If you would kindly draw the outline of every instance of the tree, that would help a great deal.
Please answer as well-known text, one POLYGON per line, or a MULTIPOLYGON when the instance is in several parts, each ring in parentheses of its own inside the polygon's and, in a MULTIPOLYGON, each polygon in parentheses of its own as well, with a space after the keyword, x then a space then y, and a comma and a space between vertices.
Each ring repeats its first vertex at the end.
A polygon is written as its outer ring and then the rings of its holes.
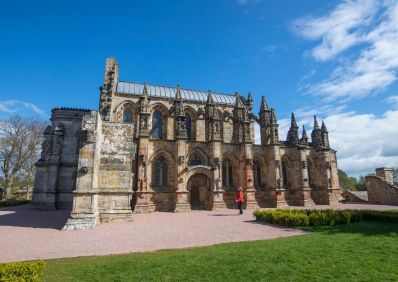
POLYGON ((394 167, 396 168, 393 168, 393 177, 394 185, 397 185, 398 187, 398 167, 394 167))
POLYGON ((356 190, 356 184, 357 186, 356 179, 353 177, 349 177, 345 171, 338 169, 339 180, 341 188, 342 188, 345 190, 352 190, 352 191, 356 190))
POLYGON ((356 190, 359 191, 365 191, 367 190, 365 178, 364 176, 360 176, 358 181, 356 181, 356 190))
POLYGON ((46 124, 45 122, 36 118, 27 118, 19 116, 13 116, 7 119, 0 120, 0 164, 3 190, 3 198, 8 199, 11 193, 11 190, 16 182, 20 182, 23 178, 23 182, 32 187, 35 170, 34 164, 39 155, 42 133, 46 124))

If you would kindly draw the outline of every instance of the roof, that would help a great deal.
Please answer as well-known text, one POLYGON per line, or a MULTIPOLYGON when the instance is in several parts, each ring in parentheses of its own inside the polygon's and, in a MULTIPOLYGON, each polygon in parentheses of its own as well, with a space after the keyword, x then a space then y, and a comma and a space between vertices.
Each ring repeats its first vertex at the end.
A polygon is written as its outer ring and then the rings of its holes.
MULTIPOLYGON (((176 93, 177 87, 173 87, 159 86, 146 84, 149 97, 157 97, 170 98, 174 99, 176 93)), ((144 84, 142 83, 127 82, 119 81, 117 85, 117 93, 125 94, 138 95, 142 95, 143 91, 144 84)), ((191 101, 206 102, 207 100, 208 93, 204 91, 184 89, 180 87, 181 95, 182 99, 191 101)), ((224 104, 235 105, 236 95, 218 93, 211 92, 214 102, 220 104, 224 104)))

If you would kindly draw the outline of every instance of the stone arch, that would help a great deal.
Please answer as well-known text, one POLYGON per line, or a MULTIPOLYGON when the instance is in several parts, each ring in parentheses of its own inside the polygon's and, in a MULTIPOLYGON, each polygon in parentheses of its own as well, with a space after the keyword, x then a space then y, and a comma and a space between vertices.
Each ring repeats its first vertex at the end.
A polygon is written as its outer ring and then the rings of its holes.
POLYGON ((292 186, 292 162, 290 158, 287 155, 283 155, 281 158, 281 169, 282 183, 283 187, 287 188, 291 188, 292 186))
POLYGON ((187 162, 188 166, 192 166, 201 165, 207 166, 209 164, 209 160, 207 154, 200 148, 194 148, 189 154, 187 160, 187 162), (201 162, 195 164, 194 160, 197 159, 201 162), (191 163, 192 161, 192 165, 191 163))
POLYGON ((130 123, 134 124, 134 136, 137 137, 138 135, 139 115, 139 108, 136 103, 135 103, 131 101, 123 101, 116 106, 113 112, 113 121, 117 122, 126 123, 130 123), (129 121, 126 122, 124 119, 125 119, 126 110, 130 111, 132 115, 132 119, 131 122, 129 121))
POLYGON ((149 185, 152 187, 152 190, 157 191, 162 188, 162 192, 169 192, 174 190, 176 185, 175 174, 174 172, 175 168, 175 162, 173 157, 171 153, 166 150, 160 150, 158 151, 157 151, 153 154, 152 155, 149 160, 149 166, 148 177, 150 177, 149 185), (167 177, 168 181, 167 186, 157 187, 156 186, 154 182, 155 165, 156 161, 160 158, 164 158, 165 161, 167 165, 167 177))
POLYGON ((195 141, 196 139, 196 125, 197 113, 194 108, 193 108, 190 106, 185 106, 184 109, 186 117, 186 123, 188 140, 191 141, 195 141), (189 116, 189 121, 188 119, 189 116))
POLYGON ((254 178, 253 184, 256 189, 259 189, 264 187, 265 186, 266 178, 266 162, 264 161, 263 157, 258 155, 254 155, 253 160, 253 180, 254 178))
POLYGON ((166 140, 167 138, 167 130, 168 124, 169 112, 167 108, 164 104, 158 102, 150 107, 150 118, 149 122, 150 128, 150 134, 151 138, 156 139, 166 140), (156 131, 156 137, 155 134, 155 130, 159 130, 162 131, 158 134, 156 131))
POLYGON ((114 112, 114 121, 119 122, 123 122, 123 114, 125 110, 126 109, 130 109, 133 115, 133 121, 135 124, 139 117, 139 109, 137 105, 134 102, 130 101, 123 101, 116 106, 113 112, 114 112))
POLYGON ((234 153, 230 152, 223 153, 223 157, 221 165, 222 185, 224 190, 235 191, 237 186, 239 186, 239 160, 234 153))
POLYGON ((212 197, 213 177, 212 173, 208 168, 204 167, 195 167, 188 172, 186 176, 187 182, 188 199, 192 209, 205 209, 212 210, 212 197))

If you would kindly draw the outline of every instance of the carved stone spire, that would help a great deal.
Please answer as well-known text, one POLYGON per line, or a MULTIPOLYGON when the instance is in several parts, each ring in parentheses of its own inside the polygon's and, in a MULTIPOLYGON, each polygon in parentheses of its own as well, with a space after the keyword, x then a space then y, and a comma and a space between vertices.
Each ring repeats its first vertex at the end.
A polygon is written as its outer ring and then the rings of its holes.
POLYGON ((206 118, 207 128, 206 126, 207 134, 207 140, 210 141, 220 140, 221 138, 221 124, 219 115, 210 90, 209 92, 208 90, 208 95, 206 105, 206 118))
POLYGON ((318 147, 322 147, 322 134, 320 129, 315 115, 314 116, 314 126, 311 134, 312 144, 313 146, 318 147))
POLYGON ((299 141, 298 130, 298 128, 294 114, 293 112, 291 115, 291 126, 288 132, 287 139, 287 144, 291 146, 295 146, 298 145, 299 141))
POLYGON ((104 79, 104 84, 100 88, 100 98, 99 111, 104 121, 110 121, 110 117, 112 98, 116 91, 116 87, 118 82, 119 71, 119 67, 117 63, 115 58, 108 58, 106 62, 105 74, 104 79))
POLYGON ((302 134, 302 138, 300 140, 300 144, 303 145, 308 146, 308 138, 305 127, 303 124, 302 134))
POLYGON ((251 114, 252 111, 253 105, 253 100, 251 92, 248 92, 247 105, 248 110, 251 114))
POLYGON ((185 114, 183 100, 182 100, 180 87, 178 86, 176 90, 175 98, 174 102, 175 118, 175 128, 176 132, 175 132, 177 140, 178 139, 186 139, 187 137, 187 132, 185 120, 186 119, 185 114))
POLYGON ((146 83, 144 83, 142 96, 141 94, 139 102, 140 112, 140 117, 139 132, 139 136, 149 136, 148 124, 149 120, 149 104, 148 91, 146 83))
POLYGON ((330 147, 329 142, 328 135, 328 131, 324 122, 323 120, 322 123, 321 130, 322 146, 328 148, 330 147))
POLYGON ((274 109, 272 108, 271 107, 270 122, 270 126, 269 124, 270 130, 269 144, 279 144, 279 136, 278 125, 274 109))
POLYGON ((265 96, 262 96, 262 100, 260 109, 260 113, 265 111, 269 111, 269 110, 266 100, 265 96))

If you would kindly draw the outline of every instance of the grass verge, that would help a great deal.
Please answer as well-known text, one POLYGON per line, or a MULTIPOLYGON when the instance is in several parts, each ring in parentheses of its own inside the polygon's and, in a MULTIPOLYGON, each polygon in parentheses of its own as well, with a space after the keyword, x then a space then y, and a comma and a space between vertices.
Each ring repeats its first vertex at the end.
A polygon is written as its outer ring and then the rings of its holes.
POLYGON ((314 231, 306 235, 272 240, 224 244, 208 247, 179 250, 169 250, 146 253, 138 253, 98 257, 87 257, 51 260, 46 261, 47 266, 44 276, 44 281, 398 281, 398 224, 375 222, 360 222, 348 225, 321 227, 306 227, 306 231, 314 231))

